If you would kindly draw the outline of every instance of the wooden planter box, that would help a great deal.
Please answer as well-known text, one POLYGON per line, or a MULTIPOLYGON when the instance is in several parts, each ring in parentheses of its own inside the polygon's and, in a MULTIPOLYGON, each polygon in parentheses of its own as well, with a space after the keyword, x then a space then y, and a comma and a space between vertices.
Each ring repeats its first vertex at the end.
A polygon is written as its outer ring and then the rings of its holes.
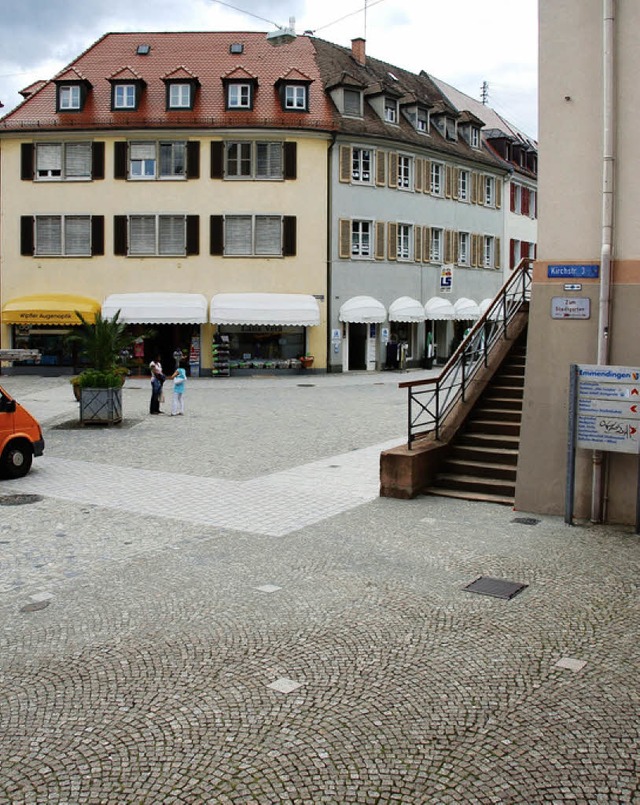
POLYGON ((80 424, 114 424, 122 421, 122 388, 82 388, 80 396, 80 424))

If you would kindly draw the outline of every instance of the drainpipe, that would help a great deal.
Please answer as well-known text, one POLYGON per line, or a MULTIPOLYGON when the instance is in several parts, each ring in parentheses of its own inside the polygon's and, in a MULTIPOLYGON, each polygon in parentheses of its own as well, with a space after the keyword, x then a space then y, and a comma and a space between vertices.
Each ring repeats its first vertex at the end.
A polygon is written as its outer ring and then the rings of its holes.
POLYGON ((332 132, 327 154, 327 227, 326 242, 327 253, 326 276, 326 317, 327 321, 326 344, 326 370, 328 374, 333 371, 331 366, 332 352, 331 354, 332 342, 331 336, 332 326, 331 313, 333 309, 332 295, 333 291, 332 278, 333 257, 332 248, 332 235, 334 231, 332 216, 333 212, 332 195, 332 173, 334 149, 337 137, 336 132, 332 132))
MULTIPOLYGON (((614 17, 615 0, 603 0, 603 172, 602 195, 602 232, 600 262, 601 279, 600 284, 597 355, 597 365, 605 365, 609 363, 610 332, 611 268, 613 236, 615 143, 614 138, 615 104, 614 95, 614 17)), ((592 489, 592 507, 591 520, 596 523, 602 522, 604 505, 604 468, 602 451, 594 451, 593 456, 592 489)))

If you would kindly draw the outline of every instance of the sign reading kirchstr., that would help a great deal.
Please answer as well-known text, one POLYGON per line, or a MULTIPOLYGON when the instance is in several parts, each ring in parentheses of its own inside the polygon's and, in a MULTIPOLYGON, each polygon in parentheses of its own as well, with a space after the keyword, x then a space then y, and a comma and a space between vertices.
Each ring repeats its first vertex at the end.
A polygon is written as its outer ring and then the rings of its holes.
POLYGON ((577 447, 594 450, 619 452, 636 454, 640 453, 640 367, 603 366, 599 365, 578 365, 577 416, 577 447))
POLYGON ((575 278, 590 279, 597 279, 599 276, 599 264, 551 264, 548 265, 547 274, 548 278, 565 279, 575 278))

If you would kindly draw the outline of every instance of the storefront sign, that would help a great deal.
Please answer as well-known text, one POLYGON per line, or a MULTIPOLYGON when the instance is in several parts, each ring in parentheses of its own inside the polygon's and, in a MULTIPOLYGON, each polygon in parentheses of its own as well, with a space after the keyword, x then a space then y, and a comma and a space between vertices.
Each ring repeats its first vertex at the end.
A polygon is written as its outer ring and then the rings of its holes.
POLYGON ((551 315, 552 319, 578 319, 582 320, 590 318, 590 299, 585 297, 553 297, 551 301, 551 315))
POLYGON ((441 267, 440 280, 440 290, 445 293, 450 293, 452 289, 453 270, 451 265, 444 265, 441 267))
POLYGON ((586 278, 595 279, 599 277, 599 264, 583 264, 579 265, 563 264, 548 265, 547 274, 548 278, 563 278, 567 279, 576 278, 586 278))

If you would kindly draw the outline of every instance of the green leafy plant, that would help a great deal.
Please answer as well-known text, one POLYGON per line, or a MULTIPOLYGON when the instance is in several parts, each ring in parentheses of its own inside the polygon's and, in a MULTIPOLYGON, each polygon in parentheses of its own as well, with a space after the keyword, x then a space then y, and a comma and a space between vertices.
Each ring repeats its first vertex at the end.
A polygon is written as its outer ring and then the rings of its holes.
POLYGON ((118 364, 122 352, 129 346, 131 338, 126 331, 126 324, 119 320, 120 310, 111 319, 102 317, 101 312, 97 313, 94 322, 87 322, 79 312, 75 312, 82 324, 76 331, 67 336, 67 342, 78 344, 80 354, 89 365, 81 374, 71 379, 73 386, 81 388, 116 388, 122 386, 127 372, 127 368, 118 364))

